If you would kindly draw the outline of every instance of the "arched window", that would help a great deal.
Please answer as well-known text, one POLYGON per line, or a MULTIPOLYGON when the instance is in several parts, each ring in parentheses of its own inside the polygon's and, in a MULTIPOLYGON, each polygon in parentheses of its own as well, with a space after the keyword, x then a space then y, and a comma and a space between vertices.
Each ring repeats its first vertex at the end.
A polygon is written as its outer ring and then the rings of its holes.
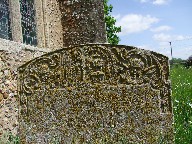
POLYGON ((21 16, 22 16, 21 21, 22 29, 23 39, 23 43, 32 45, 37 46, 37 37, 36 30, 35 13, 35 9, 34 0, 20 0, 21 16))
POLYGON ((12 36, 10 24, 9 9, 9 1, 7 0, 0 0, 0 38, 11 40, 12 38, 12 36))

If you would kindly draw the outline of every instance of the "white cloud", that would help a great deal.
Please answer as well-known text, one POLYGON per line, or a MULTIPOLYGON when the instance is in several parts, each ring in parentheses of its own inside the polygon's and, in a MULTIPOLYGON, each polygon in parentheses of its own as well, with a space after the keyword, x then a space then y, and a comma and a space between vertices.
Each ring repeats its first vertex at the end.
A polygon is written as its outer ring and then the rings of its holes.
POLYGON ((178 58, 187 59, 192 53, 192 45, 190 44, 185 45, 188 41, 188 40, 192 38, 191 36, 177 35, 173 35, 161 33, 159 34, 155 34, 153 37, 153 39, 159 42, 159 53, 161 53, 169 57, 170 58, 171 58, 170 43, 169 45, 170 40, 172 42, 173 56, 173 57, 178 58))
POLYGON ((145 3, 149 1, 150 0, 140 0, 141 3, 145 3))
POLYGON ((154 50, 153 46, 147 45, 138 45, 140 46, 136 46, 136 47, 147 50, 154 51, 154 50))
POLYGON ((190 51, 190 53, 188 53, 189 55, 192 54, 192 45, 190 45, 186 47, 185 50, 186 51, 190 51))
POLYGON ((133 14, 129 14, 127 15, 126 15, 118 19, 116 24, 117 26, 121 26, 122 28, 122 32, 118 34, 121 35, 126 35, 132 33, 137 33, 151 28, 152 24, 156 23, 160 20, 158 18, 150 16, 151 15, 142 16, 144 15, 133 14))
POLYGON ((158 34, 155 34, 153 37, 154 40, 159 41, 170 41, 171 37, 172 36, 162 33, 158 34))
POLYGON ((151 3, 155 5, 162 5, 166 4, 171 0, 139 0, 141 4, 142 3, 147 3, 147 2, 151 3))
POLYGON ((169 57, 170 56, 170 52, 169 47, 170 46, 166 47, 166 50, 165 47, 160 47, 157 45, 142 45, 137 47, 140 48, 152 51, 165 55, 169 57))
POLYGON ((156 28, 151 29, 152 32, 159 32, 164 31, 168 31, 172 29, 172 27, 164 25, 165 26, 160 26, 156 28))
POLYGON ((167 4, 169 0, 154 0, 152 3, 156 5, 162 5, 167 4))
POLYGON ((122 16, 119 14, 115 15, 112 16, 116 19, 116 20, 120 18, 122 16))
POLYGON ((172 35, 161 33, 159 34, 155 34, 153 37, 154 40, 162 42, 172 41, 183 40, 189 38, 188 36, 178 35, 172 35))
POLYGON ((173 57, 176 58, 187 59, 192 53, 192 46, 187 46, 189 47, 173 47, 173 57))

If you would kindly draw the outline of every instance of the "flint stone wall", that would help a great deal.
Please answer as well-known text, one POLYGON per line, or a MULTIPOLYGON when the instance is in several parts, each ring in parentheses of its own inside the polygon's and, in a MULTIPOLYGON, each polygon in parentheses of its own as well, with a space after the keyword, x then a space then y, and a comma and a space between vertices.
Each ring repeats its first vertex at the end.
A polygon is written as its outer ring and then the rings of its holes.
POLYGON ((49 49, 41 49, 27 45, 22 44, 20 43, 2 39, 0 39, 0 137, 6 132, 10 131, 13 135, 16 135, 18 131, 18 103, 19 103, 17 95, 17 68, 25 63, 30 60, 34 59, 34 58, 42 55, 50 51, 49 49))
POLYGON ((63 40, 64 46, 76 45, 90 43, 106 43, 107 41, 105 26, 104 11, 104 5, 103 0, 59 0, 59 6, 61 13, 61 22, 63 30, 63 40))
MULTIPOLYGON (((106 43, 106 34, 105 27, 103 1, 101 0, 34 0, 35 13, 35 17, 37 37, 38 44, 36 45, 40 48, 48 48, 54 50, 62 48, 66 46, 73 45, 83 44, 88 43, 106 43)), ((20 4, 20 0, 9 0, 9 7, 13 40, 13 41, 18 42, 23 42, 22 32, 21 17, 20 4)))
POLYGON ((77 143, 89 142, 94 143, 107 139, 111 142, 118 142, 122 137, 126 137, 129 143, 158 143, 162 141, 166 143, 173 143, 172 114, 172 109, 170 91, 169 73, 168 58, 160 54, 127 46, 115 46, 103 44, 90 44, 88 45, 81 45, 55 51, 44 55, 26 63, 18 69, 18 91, 20 103, 19 108, 19 122, 20 126, 19 133, 22 143, 50 143, 55 138, 61 142, 70 143, 75 139, 77 143))
POLYGON ((106 38, 106 34, 104 16, 104 8, 102 0, 50 0, 35 0, 36 11, 37 33, 38 43, 38 47, 47 47, 54 50, 62 48, 68 46, 72 45, 76 45, 90 43, 106 43, 107 39, 106 38))

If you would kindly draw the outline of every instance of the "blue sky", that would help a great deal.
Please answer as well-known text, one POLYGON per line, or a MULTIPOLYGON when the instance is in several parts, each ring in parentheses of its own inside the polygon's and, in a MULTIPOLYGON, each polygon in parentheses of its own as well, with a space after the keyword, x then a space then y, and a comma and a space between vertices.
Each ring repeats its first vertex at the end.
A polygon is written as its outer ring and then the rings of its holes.
POLYGON ((117 19, 116 26, 122 26, 122 32, 118 34, 121 40, 119 44, 134 46, 145 49, 154 51, 165 55, 171 58, 171 55, 169 42, 171 42, 173 50, 173 57, 178 58, 187 59, 192 53, 192 0, 109 0, 109 4, 113 4, 113 10, 111 14, 117 19))

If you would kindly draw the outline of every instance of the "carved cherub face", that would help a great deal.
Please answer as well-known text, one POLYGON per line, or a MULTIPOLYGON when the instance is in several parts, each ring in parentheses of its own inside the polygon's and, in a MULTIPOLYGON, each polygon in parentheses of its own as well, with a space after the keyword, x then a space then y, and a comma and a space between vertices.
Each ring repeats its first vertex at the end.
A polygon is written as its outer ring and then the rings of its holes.
POLYGON ((143 82, 142 79, 143 71, 144 67, 144 63, 141 59, 137 58, 134 58, 130 60, 131 65, 130 70, 130 75, 131 79, 129 80, 131 80, 135 83, 142 83, 143 82))
POLYGON ((131 61, 131 66, 134 68, 142 68, 140 69, 144 68, 144 63, 141 59, 137 58, 133 58, 135 59, 131 59, 130 63, 131 61))
POLYGON ((88 78, 91 82, 96 83, 98 83, 104 80, 105 78, 104 79, 105 75, 104 69, 105 63, 105 61, 101 55, 96 53, 92 53, 92 55, 89 55, 88 59, 87 60, 88 64, 87 62, 87 66, 89 66, 89 68, 87 68, 89 72, 88 71, 89 78, 88 78))

